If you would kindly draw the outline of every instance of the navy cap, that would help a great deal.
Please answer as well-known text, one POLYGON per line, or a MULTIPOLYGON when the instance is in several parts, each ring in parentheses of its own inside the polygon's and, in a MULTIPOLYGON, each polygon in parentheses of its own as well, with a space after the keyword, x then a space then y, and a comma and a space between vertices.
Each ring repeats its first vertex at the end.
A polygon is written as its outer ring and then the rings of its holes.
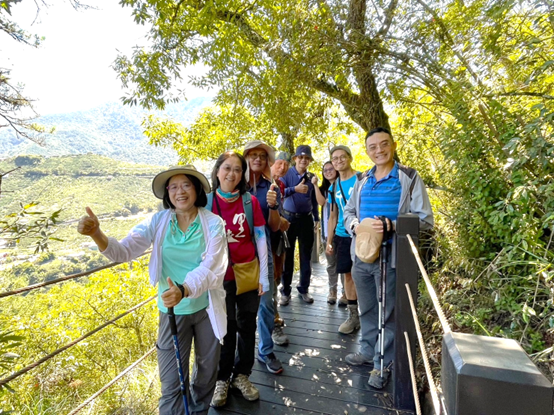
POLYGON ((313 159, 311 149, 309 145, 299 145, 296 150, 294 157, 301 156, 308 156, 312 159, 313 159))

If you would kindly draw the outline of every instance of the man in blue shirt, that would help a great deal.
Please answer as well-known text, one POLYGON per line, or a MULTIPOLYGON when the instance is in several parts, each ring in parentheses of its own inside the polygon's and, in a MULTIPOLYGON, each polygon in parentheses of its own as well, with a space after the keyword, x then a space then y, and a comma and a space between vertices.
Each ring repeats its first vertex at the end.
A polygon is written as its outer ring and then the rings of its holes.
MULTIPOLYGON (((374 368, 370 374, 369 385, 378 389, 384 388, 390 376, 390 369, 394 351, 393 347, 394 333, 390 320, 395 304, 396 285, 395 227, 397 216, 401 213, 413 213, 419 216, 421 230, 429 229, 434 225, 433 214, 425 186, 421 178, 414 169, 398 164, 394 159, 396 145, 389 130, 380 127, 370 131, 366 136, 366 152, 375 165, 363 178, 356 183, 351 196, 344 210, 344 227, 353 237, 351 256, 353 260, 352 276, 355 283, 360 309, 361 336, 360 351, 346 356, 345 361, 352 365, 373 364, 374 368), (381 367, 381 356, 379 332, 377 288, 381 278, 379 261, 372 263, 363 262, 355 254, 356 232, 361 221, 366 218, 375 218, 386 217, 387 231, 393 231, 393 237, 388 241, 392 249, 387 249, 386 309, 384 315, 386 325, 384 339, 383 360, 385 367, 381 367)), ((383 233, 383 223, 378 219, 372 226, 376 232, 383 233)))
POLYGON ((340 175, 329 189, 328 200, 330 207, 329 221, 327 225, 328 233, 326 245, 326 254, 330 256, 334 254, 336 259, 336 273, 344 275, 344 286, 348 305, 349 315, 346 321, 339 326, 339 333, 350 334, 360 327, 356 289, 351 275, 352 263, 350 252, 352 238, 344 227, 343 211, 352 193, 355 184, 358 179, 357 172, 352 169, 351 165, 353 158, 349 147, 342 145, 331 148, 330 155, 333 166, 340 175))
POLYGON ((308 303, 313 303, 313 298, 308 292, 311 276, 311 256, 314 240, 314 223, 319 221, 318 205, 312 181, 313 173, 306 171, 312 159, 311 148, 307 145, 299 145, 294 156, 295 166, 290 168, 281 180, 285 186, 285 199, 283 205, 283 212, 285 217, 290 223, 288 234, 290 246, 286 251, 285 265, 282 277, 282 283, 280 305, 288 305, 290 300, 292 277, 294 270, 294 253, 297 238, 299 242, 300 272, 300 279, 297 289, 301 298, 308 303))

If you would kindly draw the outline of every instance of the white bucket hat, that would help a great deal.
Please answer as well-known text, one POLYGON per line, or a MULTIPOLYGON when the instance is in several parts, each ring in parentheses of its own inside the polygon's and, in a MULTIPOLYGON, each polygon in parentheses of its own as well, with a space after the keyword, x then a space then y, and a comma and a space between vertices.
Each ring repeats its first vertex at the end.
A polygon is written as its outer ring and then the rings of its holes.
POLYGON ((265 143, 259 140, 252 140, 247 143, 244 148, 243 155, 247 161, 247 166, 246 179, 249 183, 250 179, 250 164, 247 156, 250 151, 257 148, 261 148, 267 153, 268 157, 267 164, 265 169, 262 174, 269 180, 271 180, 271 171, 270 167, 274 164, 275 160, 275 151, 272 147, 265 143))

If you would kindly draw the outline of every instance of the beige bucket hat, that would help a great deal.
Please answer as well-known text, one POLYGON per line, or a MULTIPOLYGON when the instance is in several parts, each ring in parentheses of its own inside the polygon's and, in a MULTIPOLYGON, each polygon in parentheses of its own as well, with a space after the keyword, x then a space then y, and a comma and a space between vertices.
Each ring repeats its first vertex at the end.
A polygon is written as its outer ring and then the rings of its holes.
POLYGON ((164 193, 164 188, 167 180, 176 175, 183 174, 192 176, 197 178, 200 182, 206 193, 206 194, 210 193, 211 189, 210 185, 206 177, 200 172, 192 165, 185 165, 181 166, 173 166, 168 169, 157 174, 154 178, 152 182, 152 189, 155 196, 160 199, 163 199, 164 193))
POLYGON ((356 237, 355 254, 362 262, 369 263, 374 263, 379 257, 380 249, 383 237, 383 234, 375 231, 371 225, 376 221, 375 219, 367 218, 361 222, 356 230, 356 237))
POLYGON ((250 164, 247 156, 250 151, 258 148, 262 149, 267 153, 268 157, 267 164, 265 169, 262 174, 269 180, 271 180, 271 171, 270 167, 274 164, 275 160, 275 151, 272 147, 265 143, 259 140, 253 140, 246 143, 244 148, 243 155, 247 161, 247 165, 246 180, 250 182, 250 164))

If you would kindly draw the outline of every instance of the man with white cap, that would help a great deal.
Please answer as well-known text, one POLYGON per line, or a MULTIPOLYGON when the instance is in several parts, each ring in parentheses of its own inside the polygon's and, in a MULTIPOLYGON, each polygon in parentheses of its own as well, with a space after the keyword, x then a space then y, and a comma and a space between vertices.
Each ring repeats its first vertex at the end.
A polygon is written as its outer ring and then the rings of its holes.
MULTIPOLYGON (((281 224, 281 218, 279 211, 281 198, 278 185, 272 183, 270 166, 275 162, 275 153, 273 148, 258 139, 246 143, 243 154, 247 162, 246 179, 249 185, 249 192, 258 199, 266 222, 266 234, 268 243, 270 243, 270 233, 278 231, 281 224)), ((268 266, 269 290, 262 295, 258 311, 258 332, 259 336, 258 351, 258 360, 265 365, 269 373, 280 374, 283 370, 282 364, 273 352, 274 344, 272 337, 274 326, 275 310, 273 300, 273 295, 275 288, 273 273, 274 269, 273 256, 268 254, 268 266)))
POLYGON ((285 185, 285 200, 283 204, 283 211, 285 218, 291 223, 288 232, 289 248, 287 248, 282 283, 280 305, 285 306, 290 302, 292 277, 294 270, 294 252, 297 238, 299 242, 300 277, 297 289, 302 300, 308 303, 313 303, 313 297, 308 293, 311 277, 311 256, 314 240, 314 222, 319 222, 319 213, 314 186, 311 179, 315 175, 307 170, 312 158, 311 148, 307 145, 298 145, 294 157, 295 165, 289 169, 285 176, 281 179, 285 185))
POLYGON ((352 274, 358 297, 360 312, 361 334, 360 351, 346 355, 345 361, 352 365, 374 364, 367 384, 377 389, 383 389, 388 382, 393 355, 394 330, 388 322, 394 309, 396 289, 395 236, 394 232, 397 216, 403 213, 412 213, 418 215, 420 220, 420 229, 424 230, 432 227, 434 223, 430 201, 423 181, 414 169, 398 164, 394 159, 396 145, 391 134, 387 129, 380 127, 368 132, 365 139, 366 152, 375 165, 361 180, 357 181, 351 196, 344 210, 344 227, 353 237, 351 252, 353 263, 352 274), (374 233, 382 234, 391 232, 393 236, 386 241, 393 249, 387 249, 385 299, 386 309, 384 315, 385 328, 383 342, 384 346, 381 352, 378 316, 379 308, 377 294, 381 276, 379 261, 365 256, 363 250, 371 246, 370 231, 364 229, 367 218, 375 219, 383 218, 387 227, 385 231, 382 220, 376 220, 369 225, 374 233), (361 245, 356 242, 358 232, 363 233, 360 238, 361 245))

